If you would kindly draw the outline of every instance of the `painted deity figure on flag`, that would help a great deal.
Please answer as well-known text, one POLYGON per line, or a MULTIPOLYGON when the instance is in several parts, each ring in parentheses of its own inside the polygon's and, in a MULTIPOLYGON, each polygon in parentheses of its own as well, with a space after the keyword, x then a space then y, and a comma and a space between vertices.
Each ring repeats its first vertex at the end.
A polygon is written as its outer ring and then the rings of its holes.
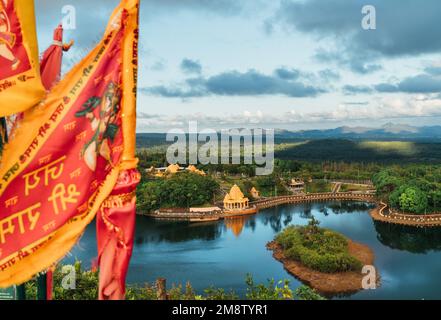
POLYGON ((15 46, 16 37, 14 33, 10 32, 11 30, 10 23, 7 16, 6 11, 7 3, 8 5, 8 0, 0 0, 0 57, 9 61, 11 66, 11 70, 16 70, 20 64, 20 61, 14 55, 11 49, 15 46))
POLYGON ((113 82, 110 82, 105 91, 102 98, 95 96, 87 100, 82 109, 75 114, 76 118, 86 117, 89 121, 94 134, 90 140, 85 145, 83 149, 82 154, 84 160, 91 171, 96 171, 97 157, 100 156, 110 163, 112 166, 111 151, 111 146, 119 129, 118 115, 121 96, 121 90, 117 84, 113 82))

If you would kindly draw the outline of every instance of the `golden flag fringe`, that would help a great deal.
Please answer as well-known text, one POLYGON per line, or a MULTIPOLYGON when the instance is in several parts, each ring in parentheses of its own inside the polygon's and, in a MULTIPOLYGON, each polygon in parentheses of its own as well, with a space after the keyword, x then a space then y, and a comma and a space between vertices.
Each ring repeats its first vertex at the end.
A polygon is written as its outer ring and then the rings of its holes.
POLYGON ((140 0, 123 0, 113 13, 103 38, 93 51, 82 61, 56 86, 41 104, 27 111, 12 143, 6 146, 0 168, 0 287, 7 287, 27 281, 39 272, 43 271, 64 257, 76 243, 86 227, 93 219, 103 203, 115 187, 120 171, 136 168, 135 149, 137 58, 138 6, 140 0))
POLYGON ((8 116, 17 113, 21 112, 34 106, 43 98, 46 93, 41 81, 39 63, 38 47, 36 34, 34 4, 34 0, 22 0, 18 1, 8 0, 0 0, 0 117, 8 116))

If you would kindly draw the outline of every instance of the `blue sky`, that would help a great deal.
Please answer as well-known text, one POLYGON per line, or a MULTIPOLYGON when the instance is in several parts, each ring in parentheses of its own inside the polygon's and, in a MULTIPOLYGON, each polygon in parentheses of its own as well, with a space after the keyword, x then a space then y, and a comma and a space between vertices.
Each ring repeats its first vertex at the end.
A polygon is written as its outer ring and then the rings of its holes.
MULTIPOLYGON (((389 122, 419 126, 438 124, 441 117, 441 1, 434 0, 217 0, 141 0, 141 23, 140 72, 138 110, 138 132, 165 131, 172 128, 188 128, 188 120, 198 120, 200 128, 260 127, 291 130, 333 128, 340 126, 361 126, 378 127, 389 122), (377 12, 377 30, 364 30, 361 26, 362 15, 361 10, 364 5, 374 5, 377 12)), ((77 18, 77 29, 65 32, 65 40, 76 40, 75 48, 65 55, 64 71, 82 58, 100 38, 110 14, 119 0, 36 0, 38 29, 41 50, 50 44, 53 29, 62 18, 62 7, 69 4, 75 6, 77 18)))

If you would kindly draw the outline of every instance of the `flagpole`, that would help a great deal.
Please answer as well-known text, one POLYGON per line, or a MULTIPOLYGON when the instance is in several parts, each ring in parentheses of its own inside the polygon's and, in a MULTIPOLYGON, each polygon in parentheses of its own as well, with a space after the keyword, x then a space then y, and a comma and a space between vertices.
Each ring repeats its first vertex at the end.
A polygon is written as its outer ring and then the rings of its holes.
POLYGON ((16 286, 16 290, 17 300, 26 300, 26 297, 25 284, 21 284, 21 285, 16 286))
POLYGON ((38 276, 37 279, 37 300, 47 300, 47 274, 45 273, 43 274, 38 276))

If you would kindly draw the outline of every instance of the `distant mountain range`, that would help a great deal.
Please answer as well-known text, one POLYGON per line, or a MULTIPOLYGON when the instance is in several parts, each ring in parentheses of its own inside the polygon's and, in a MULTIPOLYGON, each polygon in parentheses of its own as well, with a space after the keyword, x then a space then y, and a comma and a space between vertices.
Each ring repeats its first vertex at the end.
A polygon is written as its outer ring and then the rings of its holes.
POLYGON ((368 139, 389 140, 426 140, 430 141, 437 140, 441 140, 441 126, 434 126, 416 127, 404 124, 398 124, 388 123, 379 128, 359 127, 339 127, 334 129, 318 130, 305 130, 293 132, 294 131, 280 130, 276 130, 276 137, 280 139, 351 139, 364 140, 368 139))
MULTIPOLYGON (((350 127, 346 126, 333 129, 292 131, 286 130, 276 130, 275 135, 276 141, 293 140, 301 141, 308 140, 342 139, 353 140, 396 140, 407 141, 430 142, 441 142, 441 126, 428 126, 418 127, 402 124, 388 123, 379 128, 359 127, 350 127)), ((170 144, 166 142, 166 133, 137 133, 137 142, 138 146, 148 146, 170 144)))

